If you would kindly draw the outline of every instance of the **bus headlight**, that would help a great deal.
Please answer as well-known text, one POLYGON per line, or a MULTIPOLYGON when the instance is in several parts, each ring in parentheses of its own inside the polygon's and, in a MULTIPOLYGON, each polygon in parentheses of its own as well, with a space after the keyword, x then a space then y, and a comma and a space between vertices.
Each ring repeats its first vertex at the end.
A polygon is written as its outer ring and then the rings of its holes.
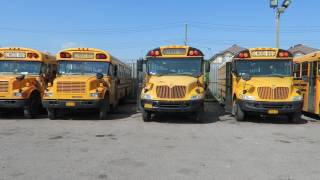
POLYGON ((193 97, 192 95, 190 99, 192 100, 196 100, 203 99, 203 95, 194 95, 193 97))
POLYGON ((141 99, 145 99, 149 100, 153 98, 152 97, 150 94, 142 94, 141 97, 141 99))
POLYGON ((303 97, 301 96, 294 96, 292 100, 295 101, 302 101, 303 99, 303 97))
POLYGON ((90 93, 90 96, 94 98, 95 98, 99 97, 99 93, 97 92, 95 93, 90 93))
POLYGON ((45 92, 44 95, 46 97, 52 97, 53 95, 53 93, 51 92, 45 92))
POLYGON ((242 95, 242 99, 244 100, 248 100, 253 101, 255 100, 255 97, 254 96, 246 95, 242 95))
POLYGON ((16 92, 15 91, 14 96, 18 97, 22 97, 22 93, 20 92, 16 92))

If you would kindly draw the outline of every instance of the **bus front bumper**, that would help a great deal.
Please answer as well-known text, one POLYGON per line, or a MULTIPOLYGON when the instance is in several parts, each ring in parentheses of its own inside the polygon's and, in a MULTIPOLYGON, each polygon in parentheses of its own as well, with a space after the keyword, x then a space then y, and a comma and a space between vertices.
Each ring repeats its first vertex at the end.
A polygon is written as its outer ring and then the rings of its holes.
POLYGON ((21 108, 25 107, 26 103, 27 103, 27 99, 17 99, 3 100, 4 99, 0 100, 0 109, 16 108, 21 108))
POLYGON ((160 112, 195 112, 202 111, 204 106, 204 100, 200 100, 184 101, 161 101, 145 100, 141 100, 141 104, 143 109, 147 111, 160 112))
POLYGON ((286 102, 270 102, 250 101, 243 101, 243 100, 238 102, 242 110, 250 114, 263 115, 270 115, 285 114, 298 113, 302 111, 302 107, 303 103, 302 101, 286 102))
POLYGON ((95 109, 99 108, 102 102, 102 100, 43 100, 43 102, 42 103, 44 108, 61 109, 95 109))

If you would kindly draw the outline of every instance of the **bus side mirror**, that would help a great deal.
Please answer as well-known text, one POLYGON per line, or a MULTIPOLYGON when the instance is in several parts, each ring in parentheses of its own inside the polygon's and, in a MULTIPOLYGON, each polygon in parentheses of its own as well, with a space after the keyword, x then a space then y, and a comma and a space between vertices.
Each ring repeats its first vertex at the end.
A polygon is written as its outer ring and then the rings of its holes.
POLYGON ((19 81, 23 81, 21 80, 25 79, 25 75, 23 74, 19 75, 15 78, 19 81))
POLYGON ((251 76, 249 74, 245 73, 240 77, 245 81, 249 81, 251 78, 251 76))
POLYGON ((101 73, 96 73, 96 77, 97 79, 101 79, 105 76, 101 73))
POLYGON ((233 69, 232 68, 231 73, 237 76, 237 71, 233 69))
POLYGON ((237 75, 236 67, 235 63, 232 63, 231 72, 232 74, 237 75))

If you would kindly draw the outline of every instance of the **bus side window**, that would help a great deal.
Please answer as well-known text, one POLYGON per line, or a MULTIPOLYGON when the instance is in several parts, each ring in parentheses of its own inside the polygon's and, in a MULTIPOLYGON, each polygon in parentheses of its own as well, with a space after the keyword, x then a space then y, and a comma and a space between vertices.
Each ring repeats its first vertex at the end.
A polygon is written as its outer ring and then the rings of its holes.
POLYGON ((301 76, 301 64, 300 63, 296 63, 295 65, 294 63, 294 77, 296 78, 300 78, 301 76))
POLYGON ((316 62, 318 63, 317 67, 318 75, 320 75, 320 61, 316 62))
POLYGON ((302 65, 302 77, 308 77, 308 62, 303 62, 302 65))
POLYGON ((313 73, 313 78, 315 78, 317 74, 317 70, 318 72, 317 67, 317 61, 314 61, 313 64, 313 70, 312 75, 313 73))
POLYGON ((112 77, 114 76, 114 67, 111 63, 109 67, 108 75, 112 77))

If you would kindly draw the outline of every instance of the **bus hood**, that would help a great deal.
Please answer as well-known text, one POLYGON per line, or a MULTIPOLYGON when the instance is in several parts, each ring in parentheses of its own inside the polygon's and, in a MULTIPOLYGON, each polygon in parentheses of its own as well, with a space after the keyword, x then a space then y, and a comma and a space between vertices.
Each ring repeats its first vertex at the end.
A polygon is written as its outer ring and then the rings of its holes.
MULTIPOLYGON (((272 87, 270 88, 277 87, 284 87, 291 88, 293 84, 293 78, 291 77, 252 77, 248 82, 247 80, 246 85, 257 87, 272 87)), ((244 84, 246 82, 242 80, 244 84)))
MULTIPOLYGON (((177 85, 180 86, 190 86, 190 84, 192 84, 197 83, 198 79, 198 78, 193 77, 189 76, 151 76, 149 80, 149 83, 153 84, 157 86, 161 86, 166 85, 170 87, 177 85)), ((199 79, 201 79, 200 77, 199 79)))
POLYGON ((70 82, 75 81, 80 82, 78 81, 84 82, 91 81, 89 80, 94 80, 97 78, 94 76, 88 76, 75 75, 71 76, 59 76, 54 80, 59 81, 66 81, 70 82))
POLYGON ((10 81, 14 79, 17 79, 15 78, 19 75, 0 75, 0 81, 10 81))
MULTIPOLYGON (((0 75, 0 81, 3 82, 18 82, 17 78, 19 75, 17 74, 15 75, 0 75)), ((37 79, 37 76, 29 76, 25 75, 25 77, 22 81, 22 82, 26 82, 33 81, 37 79)))
POLYGON ((241 79, 242 83, 237 84, 242 87, 238 87, 239 90, 238 93, 244 92, 240 89, 244 89, 248 92, 247 95, 256 97, 255 99, 258 101, 275 101, 273 102, 280 101, 291 101, 292 97, 293 96, 298 95, 293 86, 293 78, 291 77, 252 77, 249 81, 245 82, 246 81, 242 80, 241 79))

